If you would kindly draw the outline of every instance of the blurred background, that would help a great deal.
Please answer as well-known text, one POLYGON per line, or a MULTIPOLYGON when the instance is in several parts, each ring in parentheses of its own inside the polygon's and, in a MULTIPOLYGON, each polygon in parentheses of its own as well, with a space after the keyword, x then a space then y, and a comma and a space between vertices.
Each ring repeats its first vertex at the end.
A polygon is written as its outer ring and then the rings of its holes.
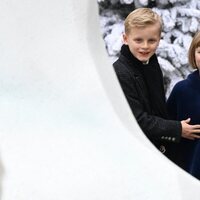
POLYGON ((172 88, 176 82, 181 80, 185 78, 192 70, 188 63, 188 56, 187 56, 190 43, 194 35, 200 28, 200 0, 98 0, 100 21, 102 36, 105 42, 105 46, 108 54, 113 63, 118 57, 122 42, 123 24, 124 20, 129 13, 135 9, 141 7, 147 7, 151 8, 161 16, 163 21, 163 27, 162 36, 159 47, 157 50, 158 59, 162 69, 164 77, 164 81, 166 92, 166 96, 167 98, 172 88))

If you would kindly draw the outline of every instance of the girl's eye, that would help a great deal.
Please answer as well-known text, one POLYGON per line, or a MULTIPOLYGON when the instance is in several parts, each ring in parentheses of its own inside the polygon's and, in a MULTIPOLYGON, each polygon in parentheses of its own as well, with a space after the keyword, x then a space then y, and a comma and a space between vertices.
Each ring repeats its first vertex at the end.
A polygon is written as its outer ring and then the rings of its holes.
POLYGON ((200 48, 198 46, 196 49, 197 54, 198 53, 200 53, 200 48))

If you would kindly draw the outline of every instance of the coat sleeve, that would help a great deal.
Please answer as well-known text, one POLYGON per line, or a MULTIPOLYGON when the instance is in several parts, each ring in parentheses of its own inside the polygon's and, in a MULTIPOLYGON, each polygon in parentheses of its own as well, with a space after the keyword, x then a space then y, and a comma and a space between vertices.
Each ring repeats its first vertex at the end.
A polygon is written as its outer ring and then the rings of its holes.
POLYGON ((151 140, 156 140, 174 142, 179 142, 181 135, 182 128, 181 125, 180 121, 168 120, 149 114, 146 110, 142 99, 137 90, 136 83, 130 75, 130 74, 115 68, 116 73, 119 81, 121 85, 123 91, 125 95, 131 109, 139 125, 147 137, 151 140))

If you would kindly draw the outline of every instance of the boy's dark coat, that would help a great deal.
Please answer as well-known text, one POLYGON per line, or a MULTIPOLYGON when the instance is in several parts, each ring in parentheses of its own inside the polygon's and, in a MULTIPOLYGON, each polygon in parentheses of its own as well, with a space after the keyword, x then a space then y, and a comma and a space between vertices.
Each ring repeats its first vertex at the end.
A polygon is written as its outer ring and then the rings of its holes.
POLYGON ((162 152, 168 154, 167 146, 169 146, 169 142, 177 142, 180 140, 181 132, 181 123, 177 121, 167 120, 168 116, 167 116, 165 99, 164 92, 163 79, 162 74, 156 55, 152 56, 147 65, 145 65, 134 57, 129 50, 128 46, 123 45, 121 50, 121 54, 119 58, 113 65, 117 76, 126 97, 132 111, 135 117, 141 128, 147 137, 151 140, 153 144, 160 148, 162 152))

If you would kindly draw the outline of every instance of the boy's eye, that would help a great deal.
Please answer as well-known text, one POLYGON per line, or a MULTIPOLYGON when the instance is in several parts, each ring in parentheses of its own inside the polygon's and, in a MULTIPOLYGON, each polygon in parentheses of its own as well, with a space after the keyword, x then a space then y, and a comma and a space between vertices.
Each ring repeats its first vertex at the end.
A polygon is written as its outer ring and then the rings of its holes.
POLYGON ((140 43, 138 42, 142 42, 142 40, 143 39, 138 38, 134 39, 134 41, 140 43))
POLYGON ((154 39, 150 39, 149 42, 152 43, 156 42, 156 40, 154 39))

